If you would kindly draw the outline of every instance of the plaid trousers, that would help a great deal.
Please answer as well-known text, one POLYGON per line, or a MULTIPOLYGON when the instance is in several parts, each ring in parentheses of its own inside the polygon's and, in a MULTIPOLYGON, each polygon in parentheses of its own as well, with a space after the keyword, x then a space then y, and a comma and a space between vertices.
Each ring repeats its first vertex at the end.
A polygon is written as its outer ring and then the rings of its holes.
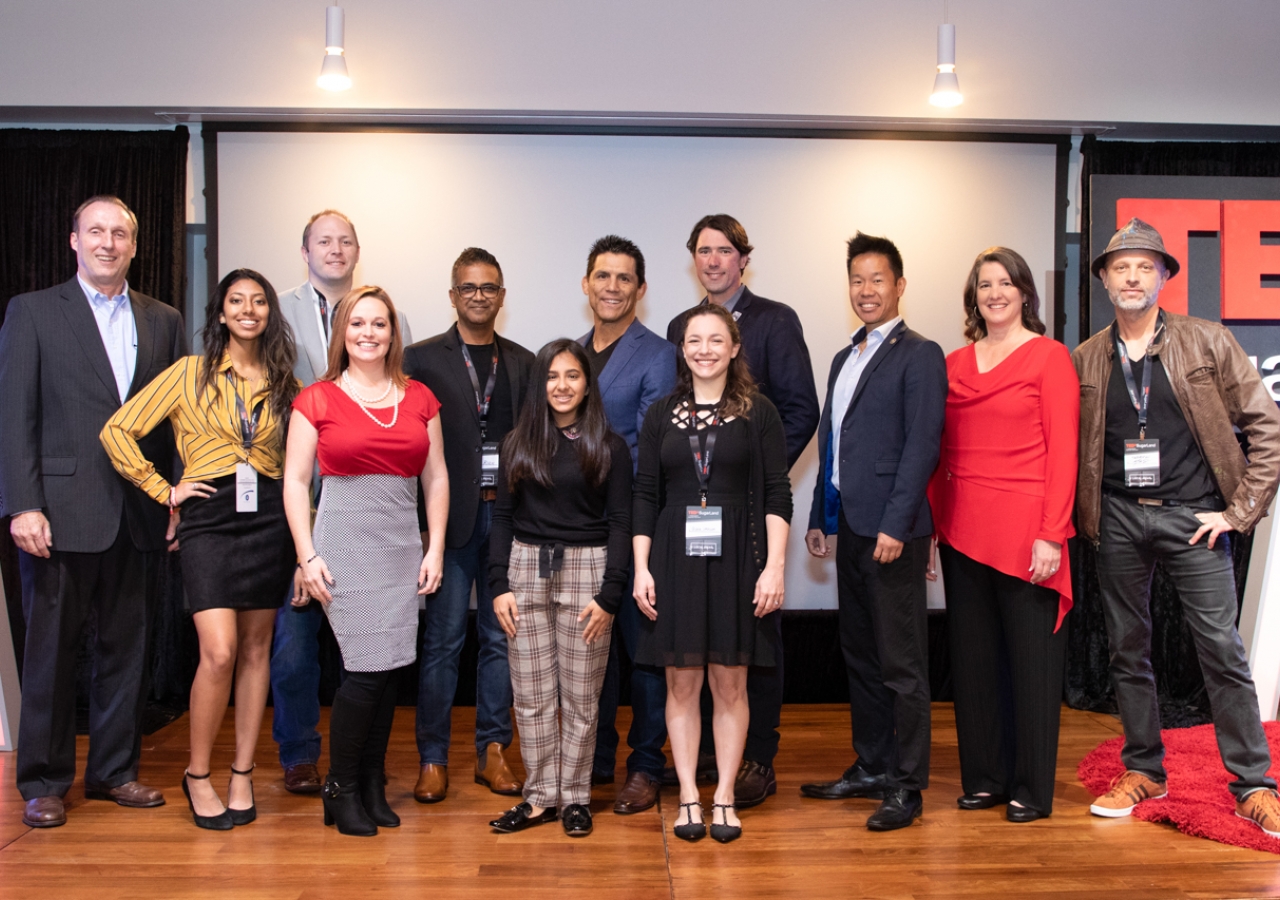
POLYGON ((559 809, 570 804, 590 803, 590 769, 594 754, 599 700, 610 647, 611 628, 591 645, 585 644, 577 617, 599 591, 603 581, 606 557, 606 547, 564 547, 560 569, 539 578, 539 553, 543 548, 513 540, 508 581, 517 602, 519 618, 515 637, 508 641, 509 661, 522 760, 527 771, 523 797, 534 806, 559 809))

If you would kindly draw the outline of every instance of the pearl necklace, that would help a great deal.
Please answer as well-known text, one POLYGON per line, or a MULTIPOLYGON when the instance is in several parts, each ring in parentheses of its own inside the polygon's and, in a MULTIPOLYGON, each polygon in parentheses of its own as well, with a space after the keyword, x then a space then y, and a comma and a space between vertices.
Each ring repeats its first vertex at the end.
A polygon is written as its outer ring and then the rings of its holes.
POLYGON ((348 392, 365 414, 377 425, 382 428, 387 429, 394 427, 398 419, 399 394, 397 390, 393 404, 393 415, 390 423, 385 423, 379 420, 370 409, 367 404, 378 403, 385 399, 391 392, 394 386, 394 380, 389 378, 386 390, 378 398, 365 398, 356 390, 353 382, 349 375, 348 370, 344 370, 342 374, 343 383, 348 392))

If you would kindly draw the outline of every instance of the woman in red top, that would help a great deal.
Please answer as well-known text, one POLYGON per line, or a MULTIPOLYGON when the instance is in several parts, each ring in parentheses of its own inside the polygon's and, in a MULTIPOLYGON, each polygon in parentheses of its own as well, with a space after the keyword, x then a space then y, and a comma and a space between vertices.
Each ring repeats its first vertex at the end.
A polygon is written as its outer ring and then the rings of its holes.
POLYGON ((325 820, 345 834, 368 836, 400 823, 385 799, 385 754, 395 709, 394 671, 416 658, 418 595, 435 592, 442 579, 448 486, 436 397, 423 385, 405 378, 401 368, 403 348, 394 305, 381 288, 360 286, 345 296, 334 313, 327 373, 295 399, 286 454, 284 504, 299 559, 295 604, 314 598, 322 604, 340 646, 346 675, 334 698, 330 723, 330 768, 323 792, 325 820), (425 497, 429 540, 425 555, 418 527, 415 487, 420 480, 425 497), (310 505, 310 483, 318 459, 323 486, 313 529, 310 505))
POLYGON ((1063 620, 1073 601, 1066 542, 1074 533, 1071 520, 1077 472, 1079 385, 1067 348, 1044 336, 1045 327, 1038 317, 1039 302, 1031 271, 1019 253, 994 246, 978 255, 965 286, 966 336, 971 344, 947 356, 949 389, 940 463, 929 491, 946 592, 958 742, 964 795, 957 802, 962 809, 983 809, 1007 802, 1007 819, 1022 823, 1050 815, 1052 808, 1066 639, 1063 620))

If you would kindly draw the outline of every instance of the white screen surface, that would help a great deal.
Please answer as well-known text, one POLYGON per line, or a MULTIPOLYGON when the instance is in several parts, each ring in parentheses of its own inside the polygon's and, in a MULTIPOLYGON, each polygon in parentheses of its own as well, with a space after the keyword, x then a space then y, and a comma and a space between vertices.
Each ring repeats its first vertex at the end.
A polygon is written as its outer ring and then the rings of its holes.
MULTIPOLYGON (((454 321, 447 295, 452 262, 465 246, 482 246, 500 259, 508 292, 498 331, 534 351, 551 338, 583 335, 592 323, 581 285, 589 246, 600 236, 613 232, 635 240, 646 256, 648 292, 638 311, 645 324, 662 335, 670 318, 703 297, 685 244, 694 223, 707 212, 729 212, 743 223, 755 248, 744 279, 755 293, 793 305, 803 323, 821 401, 831 360, 858 325, 848 303, 844 244, 857 230, 891 237, 902 251, 908 285, 901 308, 908 324, 950 351, 963 345, 962 286, 976 253, 995 243, 1012 247, 1028 260, 1043 299, 1049 297, 1054 244, 1056 147, 1049 144, 930 141, 614 136, 451 135, 404 133, 225 133, 218 134, 218 237, 220 271, 245 266, 259 270, 282 292, 307 278, 299 250, 302 227, 315 211, 339 208, 355 222, 362 248, 355 284, 381 284, 408 317, 416 340, 441 332, 454 321)), ((802 544, 817 470, 815 441, 791 471, 796 502, 787 565, 787 609, 835 607, 835 563, 810 559, 802 544)), ((930 605, 939 605, 940 592, 932 588, 930 605)))

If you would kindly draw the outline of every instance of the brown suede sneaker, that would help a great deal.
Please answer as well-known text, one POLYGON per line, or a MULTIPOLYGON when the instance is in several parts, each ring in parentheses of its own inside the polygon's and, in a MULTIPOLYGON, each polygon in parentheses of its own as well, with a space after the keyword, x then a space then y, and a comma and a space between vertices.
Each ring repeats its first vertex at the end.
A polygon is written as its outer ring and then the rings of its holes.
POLYGON ((1090 807, 1090 813, 1101 817, 1116 818, 1129 816, 1138 803, 1148 799, 1158 799, 1167 795, 1167 788, 1165 782, 1158 782, 1141 773, 1134 771, 1125 771, 1113 784, 1110 790, 1096 800, 1090 807))
POLYGON ((1280 838, 1280 798, 1275 790, 1261 789, 1252 792, 1236 803, 1236 816, 1250 820, 1268 835, 1274 838, 1280 838))

